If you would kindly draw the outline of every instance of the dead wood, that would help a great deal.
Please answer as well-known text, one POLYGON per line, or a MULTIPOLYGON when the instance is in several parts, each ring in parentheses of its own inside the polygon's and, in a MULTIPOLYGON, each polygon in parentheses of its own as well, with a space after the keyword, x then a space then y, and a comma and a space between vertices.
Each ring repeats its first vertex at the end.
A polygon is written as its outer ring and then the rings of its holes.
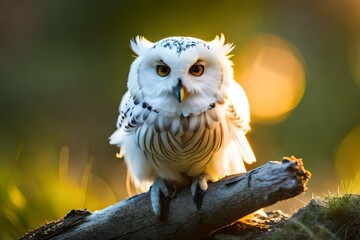
POLYGON ((158 219, 152 212, 149 193, 143 193, 117 203, 102 210, 91 213, 78 212, 81 217, 75 218, 76 212, 67 216, 51 225, 51 223, 27 234, 21 239, 196 239, 207 235, 215 230, 231 223, 259 209, 273 204, 279 201, 293 197, 304 192, 306 188, 306 184, 311 175, 303 166, 302 159, 290 158, 284 158, 282 162, 270 162, 247 173, 229 176, 217 182, 210 184, 204 196, 201 210, 197 210, 192 198, 189 187, 181 189, 170 202, 168 215, 162 220, 158 219), (46 226, 52 226, 50 230, 46 230, 46 226), (59 230, 54 229, 55 224, 59 230))

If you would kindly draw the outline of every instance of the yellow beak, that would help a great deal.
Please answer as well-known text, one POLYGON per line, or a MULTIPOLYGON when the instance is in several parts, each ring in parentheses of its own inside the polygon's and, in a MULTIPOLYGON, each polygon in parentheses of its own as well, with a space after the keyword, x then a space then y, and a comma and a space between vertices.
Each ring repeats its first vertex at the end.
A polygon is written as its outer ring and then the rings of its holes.
POLYGON ((174 92, 176 97, 180 104, 186 97, 187 95, 187 92, 184 86, 182 85, 181 80, 177 83, 179 84, 175 87, 174 88, 174 92))

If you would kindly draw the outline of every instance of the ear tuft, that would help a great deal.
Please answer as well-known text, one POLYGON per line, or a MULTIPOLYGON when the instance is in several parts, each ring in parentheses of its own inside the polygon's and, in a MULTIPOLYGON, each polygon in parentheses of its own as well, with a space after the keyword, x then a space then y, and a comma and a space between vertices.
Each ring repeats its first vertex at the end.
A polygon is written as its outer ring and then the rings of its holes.
POLYGON ((142 36, 136 36, 134 40, 133 38, 130 42, 131 49, 139 56, 143 54, 149 50, 149 49, 155 44, 151 42, 144 37, 142 36))
POLYGON ((216 49, 220 50, 224 55, 227 55, 233 50, 235 46, 234 45, 229 43, 225 43, 225 37, 223 33, 222 32, 219 38, 218 34, 211 42, 208 43, 215 49, 216 49))

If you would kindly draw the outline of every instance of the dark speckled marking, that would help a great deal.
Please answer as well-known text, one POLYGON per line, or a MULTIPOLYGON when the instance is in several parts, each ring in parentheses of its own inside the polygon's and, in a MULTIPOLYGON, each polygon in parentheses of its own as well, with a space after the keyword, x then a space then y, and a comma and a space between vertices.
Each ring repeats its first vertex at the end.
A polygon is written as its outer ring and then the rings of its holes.
POLYGON ((183 52, 184 52, 188 49, 192 48, 196 46, 202 46, 205 48, 210 49, 210 46, 206 43, 202 41, 190 38, 182 37, 179 37, 175 38, 170 38, 164 39, 157 43, 151 48, 154 49, 158 47, 161 47, 171 49, 169 50, 175 49, 176 51, 179 55, 183 52))

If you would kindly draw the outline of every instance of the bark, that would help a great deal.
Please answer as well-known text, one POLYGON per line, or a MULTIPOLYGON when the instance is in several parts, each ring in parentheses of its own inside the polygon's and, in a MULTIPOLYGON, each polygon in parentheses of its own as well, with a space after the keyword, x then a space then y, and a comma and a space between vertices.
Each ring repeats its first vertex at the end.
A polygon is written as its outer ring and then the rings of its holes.
POLYGON ((91 213, 84 211, 71 211, 64 219, 51 223, 26 235, 21 239, 196 239, 207 235, 213 231, 230 223, 259 209, 273 204, 278 201, 293 197, 305 191, 307 182, 311 174, 303 168, 302 159, 286 158, 281 162, 270 162, 247 173, 229 176, 217 182, 210 184, 208 189, 205 193, 201 209, 197 210, 191 196, 190 187, 181 189, 169 204, 169 210, 164 219, 160 220, 152 212, 149 192, 137 195, 108 207, 102 210, 91 213))

